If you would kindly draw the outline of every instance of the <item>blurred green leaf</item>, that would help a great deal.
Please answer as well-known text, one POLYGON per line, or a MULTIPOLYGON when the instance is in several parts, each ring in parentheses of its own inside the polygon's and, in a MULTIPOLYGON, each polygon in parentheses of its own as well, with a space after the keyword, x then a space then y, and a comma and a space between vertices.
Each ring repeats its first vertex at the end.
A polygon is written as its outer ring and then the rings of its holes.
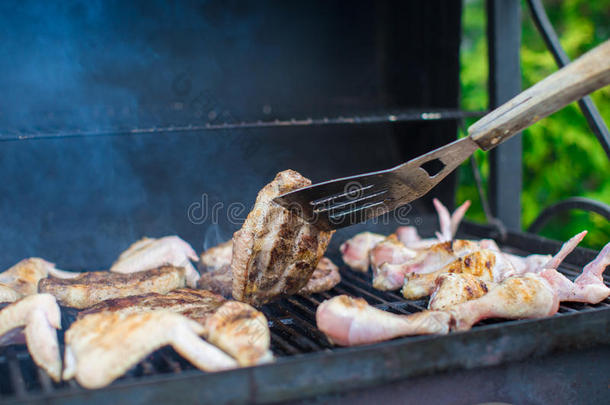
MULTIPOLYGON (((526 229, 544 208, 554 203, 573 196, 583 196, 610 204, 610 161, 594 135, 589 128, 576 103, 574 103, 523 132, 523 165, 522 222, 526 229)), ((567 54, 574 59, 610 37, 610 0, 563 0, 544 1, 545 8, 567 54)), ((461 76, 462 108, 469 110, 486 109, 488 105, 487 84, 488 75, 485 2, 481 0, 466 0, 464 4, 463 23, 463 36, 460 54, 461 76)), ((522 36, 521 57, 522 87, 526 89, 558 69, 532 22, 527 5, 522 3, 522 36)), ((581 245, 598 249, 610 241, 610 223, 600 215, 579 211, 574 211, 554 219, 542 230, 541 235, 564 241, 584 228, 590 232, 581 245)), ((469 164, 463 164, 459 176, 458 202, 470 199, 473 203, 467 217, 476 221, 485 221, 474 178, 469 164)), ((610 125, 610 86, 591 95, 606 123, 610 125)), ((488 178, 489 164, 485 153, 477 152, 476 156, 484 181, 488 178)))

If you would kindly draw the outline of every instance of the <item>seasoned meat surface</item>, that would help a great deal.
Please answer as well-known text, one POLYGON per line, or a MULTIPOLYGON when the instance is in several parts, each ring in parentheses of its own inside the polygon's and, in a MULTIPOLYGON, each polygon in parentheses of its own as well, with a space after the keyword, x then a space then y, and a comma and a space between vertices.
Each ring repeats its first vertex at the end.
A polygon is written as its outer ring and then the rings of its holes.
POLYGON ((130 314, 148 312, 158 310, 166 310, 183 315, 197 322, 204 327, 204 337, 233 357, 243 366, 258 364, 272 360, 273 357, 269 349, 270 343, 270 335, 267 320, 263 314, 247 304, 234 301, 228 301, 223 297, 210 291, 182 288, 163 294, 153 293, 104 301, 79 313, 78 319, 97 313, 108 312, 124 314, 130 314))
POLYGON ((207 371, 225 370, 236 367, 237 363, 228 355, 199 337, 204 333, 204 326, 182 315, 163 310, 129 314, 106 312, 90 314, 74 322, 65 334, 66 345, 63 378, 66 380, 74 378, 85 388, 99 388, 107 385, 119 377, 149 354, 166 345, 170 345, 182 356, 198 368, 207 371))
POLYGON ((41 280, 39 284, 39 292, 49 293, 55 296, 59 302, 63 305, 80 309, 86 308, 105 300, 143 294, 153 292, 162 294, 185 286, 185 269, 181 267, 163 266, 158 268, 144 271, 126 274, 103 271, 83 273, 76 278, 66 279, 51 277, 41 280))
POLYGON ((180 288, 164 294, 153 293, 106 300, 88 308, 77 315, 79 319, 87 315, 107 311, 128 314, 163 309, 182 314, 203 324, 208 316, 212 313, 226 301, 224 297, 209 291, 185 288, 180 288))
POLYGON ((307 295, 330 290, 341 281, 341 276, 338 268, 331 260, 324 256, 319 262, 311 277, 307 283, 298 293, 302 295, 307 295))
POLYGON ((61 360, 56 330, 60 328, 60 310, 54 297, 49 294, 31 294, 8 305, 0 310, 0 339, 10 336, 9 343, 23 334, 29 351, 35 363, 48 373, 54 381, 59 382, 61 374, 61 360))
POLYGON ((276 196, 310 185, 311 181, 292 170, 286 170, 277 174, 274 180, 263 188, 258 195, 253 209, 249 214, 240 230, 235 233, 233 239, 233 252, 231 266, 233 277, 232 295, 235 299, 258 306, 284 295, 296 294, 309 280, 319 261, 325 252, 333 232, 323 231, 308 223, 300 217, 272 201, 276 196))

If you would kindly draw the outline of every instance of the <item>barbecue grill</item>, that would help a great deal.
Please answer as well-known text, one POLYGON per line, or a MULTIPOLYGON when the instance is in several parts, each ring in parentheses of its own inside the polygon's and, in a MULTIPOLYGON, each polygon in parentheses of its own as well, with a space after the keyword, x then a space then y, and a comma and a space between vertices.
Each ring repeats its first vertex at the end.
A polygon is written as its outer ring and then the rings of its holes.
MULTIPOLYGON (((141 2, 94 7, 81 0, 44 8, 33 3, 16 3, 5 25, 21 34, 3 48, 18 67, 28 57, 38 58, 35 71, 7 67, 0 81, 8 96, 0 101, 0 124, 2 219, 0 263, 4 269, 25 256, 40 256, 55 262, 62 268, 88 270, 107 268, 120 251, 139 237, 179 234, 200 250, 226 240, 245 217, 257 191, 280 170, 293 167, 314 181, 386 168, 453 140, 464 118, 483 116, 484 112, 458 110, 461 2, 350 2, 350 6, 325 2, 233 4, 225 2, 141 2)), ((473 403, 499 399, 519 403, 603 401, 607 396, 608 365, 601 361, 587 368, 585 359, 607 359, 610 340, 610 299, 597 305, 563 304, 555 317, 516 321, 488 320, 468 331, 441 336, 408 337, 357 348, 334 348, 315 326, 315 306, 338 293, 359 296, 378 308, 405 315, 425 309, 427 300, 407 301, 397 293, 373 290, 369 277, 341 267, 342 282, 327 293, 284 298, 261 308, 269 320, 275 364, 214 373, 201 373, 167 347, 151 355, 107 388, 88 392, 72 381, 55 384, 33 363, 24 345, 0 348, 0 399, 4 402, 100 403, 207 402, 223 403, 305 401, 317 396, 328 402, 369 400, 473 403), (539 379, 541 386, 533 389, 526 381, 539 379)), ((519 254, 556 252, 561 243, 519 231, 520 141, 517 137, 493 152, 490 184, 493 225, 462 224, 460 238, 495 238, 505 250, 519 254)), ((519 1, 488 1, 490 57, 491 108, 518 92, 519 1)), ((433 196, 452 202, 457 179, 453 174, 429 195, 400 213, 336 232, 327 255, 339 265, 338 245, 362 229, 390 234, 398 224, 417 224, 422 235, 431 236, 438 225, 428 207, 433 196)), ((578 247, 558 269, 572 279, 597 252, 578 247)), ((607 131, 590 103, 583 106, 598 137, 607 148, 607 131)), ((573 200, 546 213, 563 208, 590 208, 610 218, 608 206, 573 200)), ((62 307, 64 332, 75 318, 76 311, 62 307)), ((543 9, 533 7, 537 20, 544 29, 543 9)))

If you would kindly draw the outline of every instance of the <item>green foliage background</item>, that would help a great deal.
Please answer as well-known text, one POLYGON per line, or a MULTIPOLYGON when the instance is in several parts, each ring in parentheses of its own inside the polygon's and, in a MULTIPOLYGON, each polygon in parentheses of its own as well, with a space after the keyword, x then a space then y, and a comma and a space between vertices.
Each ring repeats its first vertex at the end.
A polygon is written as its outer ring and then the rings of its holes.
MULTIPOLYGON (((610 204, 610 161, 595 136, 590 130, 576 103, 567 107, 524 131, 523 136, 523 165, 522 224, 525 230, 545 207, 572 196, 584 196, 610 204)), ((557 32, 563 47, 570 58, 574 59, 593 47, 610 38, 610 0, 554 0, 544 2, 547 13, 557 32)), ((487 86, 488 67, 487 62, 486 21, 485 4, 484 0, 466 0, 464 4, 463 23, 463 38, 461 48, 461 98, 462 108, 468 110, 483 110, 488 107, 487 86)), ((526 89, 558 69, 533 23, 526 3, 522 1, 522 35, 521 58, 522 89, 526 89)), ((546 225, 541 234, 554 239, 565 240, 583 229, 588 229, 589 233, 581 245, 598 249, 610 241, 610 223, 600 215, 578 211, 573 211, 568 214, 554 220, 546 225)), ((485 220, 470 166, 466 164, 460 170, 460 184, 457 197, 459 202, 469 199, 474 203, 467 215, 472 220, 481 221, 485 220)), ((607 125, 610 125, 610 85, 594 93, 592 97, 607 125)), ((476 157, 484 179, 488 177, 489 167, 486 154, 478 150, 476 157)))

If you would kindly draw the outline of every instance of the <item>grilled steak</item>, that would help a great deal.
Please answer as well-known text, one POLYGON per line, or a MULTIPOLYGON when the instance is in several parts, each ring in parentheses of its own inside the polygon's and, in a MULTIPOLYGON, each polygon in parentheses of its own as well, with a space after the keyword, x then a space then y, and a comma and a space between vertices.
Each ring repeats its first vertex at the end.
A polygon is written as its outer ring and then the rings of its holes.
POLYGON ((24 334, 27 346, 34 362, 47 372, 54 381, 59 382, 61 374, 61 361, 56 331, 54 330, 60 328, 60 310, 54 297, 49 294, 32 294, 20 299, 0 310, 0 338, 5 338, 11 343, 24 334))
POLYGON ((233 277, 232 295, 235 299, 257 306, 270 301, 279 296, 295 294, 307 283, 326 249, 333 232, 322 231, 295 214, 272 201, 276 196, 310 185, 311 181, 292 170, 286 170, 277 174, 274 180, 263 188, 258 195, 253 209, 249 214, 240 230, 235 233, 233 239, 234 245, 231 266, 233 277))
POLYGON ((206 290, 178 289, 165 294, 153 293, 104 301, 79 313, 78 319, 97 313, 110 312, 125 314, 140 313, 163 309, 178 313, 196 321, 204 327, 204 337, 213 344, 219 347, 232 356, 243 366, 258 364, 272 360, 273 356, 269 350, 270 342, 270 336, 267 321, 264 315, 247 304, 234 301, 227 301, 221 296, 206 290))
MULTIPOLYGON (((198 288, 215 292, 226 297, 230 297, 232 293, 232 274, 230 266, 232 254, 232 241, 228 241, 209 249, 202 254, 200 263, 206 263, 202 270, 210 270, 209 272, 203 273, 198 283, 198 288)), ((330 290, 341 281, 341 277, 338 269, 330 259, 323 257, 319 262, 311 277, 307 283, 298 293, 304 295, 330 290)))
POLYGON ((106 312, 87 315, 73 323, 66 333, 65 367, 63 377, 66 381, 74 377, 85 388, 99 388, 109 384, 151 353, 165 345, 170 345, 180 354, 198 368, 208 371, 217 371, 236 367, 237 363, 228 355, 199 337, 204 331, 204 327, 198 323, 178 314, 163 310, 148 312, 127 314, 106 312))
POLYGON ((114 273, 105 271, 83 273, 76 278, 66 279, 51 277, 39 281, 39 291, 49 293, 55 296, 59 302, 63 305, 80 309, 86 308, 105 300, 143 294, 151 292, 164 293, 185 286, 185 269, 181 267, 163 266, 158 268, 129 274, 114 273))

